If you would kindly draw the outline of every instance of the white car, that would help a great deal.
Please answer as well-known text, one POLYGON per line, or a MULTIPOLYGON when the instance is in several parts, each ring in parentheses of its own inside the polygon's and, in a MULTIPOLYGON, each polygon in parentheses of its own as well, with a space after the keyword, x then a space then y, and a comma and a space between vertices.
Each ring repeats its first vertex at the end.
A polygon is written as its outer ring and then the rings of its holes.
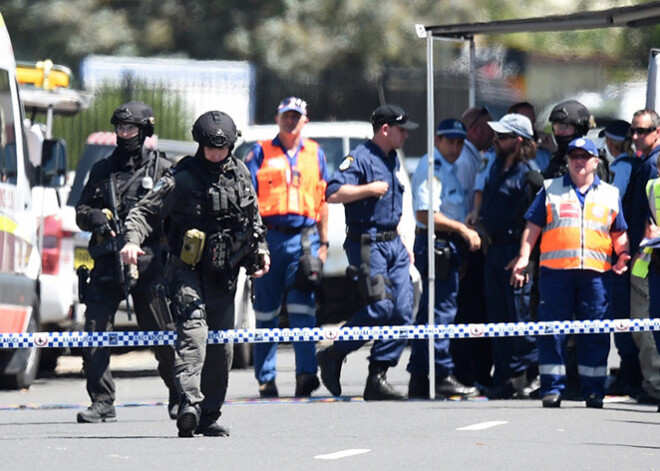
MULTIPOLYGON (((329 204, 329 213, 328 256, 324 266, 324 275, 317 305, 317 321, 319 325, 339 322, 347 320, 355 310, 355 305, 359 302, 355 284, 346 277, 348 262, 343 246, 345 238, 345 216, 343 204, 329 204)), ((303 136, 317 141, 325 152, 329 176, 331 175, 350 151, 374 135, 370 122, 350 121, 348 122, 310 122, 303 128, 303 136)), ((414 240, 415 223, 412 205, 412 196, 410 180, 406 167, 403 153, 399 151, 400 167, 398 177, 405 187, 402 220, 403 235, 412 247, 414 240)), ((243 130, 235 151, 237 157, 243 159, 255 142, 274 138, 278 132, 277 124, 271 125, 255 125, 243 130)), ((411 265, 411 275, 415 288, 415 307, 421 293, 421 278, 415 267, 411 265)))

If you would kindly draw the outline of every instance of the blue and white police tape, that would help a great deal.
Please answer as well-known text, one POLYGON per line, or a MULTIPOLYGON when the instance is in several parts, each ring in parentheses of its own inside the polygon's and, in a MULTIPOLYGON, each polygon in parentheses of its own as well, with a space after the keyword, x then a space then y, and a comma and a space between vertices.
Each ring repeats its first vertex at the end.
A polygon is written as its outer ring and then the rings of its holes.
MULTIPOLYGON (((431 327, 426 325, 358 327, 331 327, 283 329, 243 329, 209 332, 208 343, 212 344, 235 343, 253 343, 311 341, 344 341, 357 340, 364 341, 380 339, 426 339, 430 337, 447 339, 462 338, 529 336, 561 334, 594 334, 651 331, 660 331, 660 319, 616 319, 610 320, 564 321, 516 323, 464 324, 438 325, 431 327)), ((82 347, 102 346, 107 347, 121 347, 167 345, 175 345, 177 332, 169 331, 132 331, 130 332, 38 332, 17 334, 13 333, 0 334, 0 348, 8 349, 37 347, 41 348, 82 347)))

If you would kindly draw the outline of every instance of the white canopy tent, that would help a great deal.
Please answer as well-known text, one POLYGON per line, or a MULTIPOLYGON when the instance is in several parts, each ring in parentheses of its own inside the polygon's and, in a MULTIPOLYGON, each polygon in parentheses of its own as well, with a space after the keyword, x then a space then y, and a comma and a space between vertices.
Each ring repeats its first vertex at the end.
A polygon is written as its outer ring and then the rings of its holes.
MULTIPOLYGON (((465 42, 469 43, 470 66, 469 83, 469 107, 475 106, 476 73, 475 68, 475 49, 474 36, 478 34, 506 34, 524 32, 549 32, 617 27, 641 27, 660 23, 660 1, 653 1, 639 5, 563 15, 556 15, 524 19, 432 26, 416 25, 418 38, 425 38, 427 43, 427 138, 428 174, 427 178, 429 201, 433 201, 432 184, 434 173, 433 159, 434 151, 434 75, 433 52, 434 40, 465 42)), ((435 297, 434 286, 435 280, 434 239, 433 231, 429 231, 428 244, 428 252, 429 294, 428 298, 429 328, 433 328, 435 297)), ((435 396, 434 337, 429 336, 429 396, 432 400, 435 396)), ((652 49, 649 67, 649 77, 657 75, 656 71, 660 63, 660 51, 652 49)), ((656 106, 656 93, 655 82, 649 82, 647 93, 647 106, 656 106)), ((433 206, 429 204, 427 227, 434 227, 433 206)))

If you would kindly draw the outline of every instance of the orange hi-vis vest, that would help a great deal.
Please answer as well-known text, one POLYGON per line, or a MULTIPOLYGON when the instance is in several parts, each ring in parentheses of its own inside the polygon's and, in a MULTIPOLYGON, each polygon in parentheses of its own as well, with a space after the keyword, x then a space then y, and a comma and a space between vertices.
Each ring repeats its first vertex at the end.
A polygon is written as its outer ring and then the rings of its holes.
POLYGON ((603 272, 611 270, 612 241, 610 235, 610 228, 618 213, 619 207, 619 193, 617 188, 603 182, 589 190, 585 196, 584 207, 580 205, 575 189, 570 185, 564 186, 564 177, 544 181, 546 193, 546 224, 543 230, 540 249, 540 266, 552 269, 587 269, 603 272))
POLYGON ((262 217, 278 215, 297 214, 302 215, 314 220, 318 220, 320 216, 320 208, 325 199, 326 182, 320 178, 320 169, 318 159, 318 144, 311 140, 303 139, 303 145, 298 154, 296 167, 291 168, 288 157, 280 146, 273 144, 272 140, 259 141, 264 157, 260 168, 257 172, 259 210, 262 217))

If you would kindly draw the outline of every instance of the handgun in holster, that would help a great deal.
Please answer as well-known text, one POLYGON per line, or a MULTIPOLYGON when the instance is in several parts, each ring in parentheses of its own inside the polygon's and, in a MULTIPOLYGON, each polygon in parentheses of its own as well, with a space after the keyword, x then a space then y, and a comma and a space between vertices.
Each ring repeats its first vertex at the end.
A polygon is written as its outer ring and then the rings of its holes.
POLYGON ((78 299, 81 304, 86 304, 86 295, 88 288, 89 283, 90 271, 85 265, 81 265, 83 266, 79 266, 76 272, 78 279, 78 299))
POLYGON ((311 242, 309 236, 313 229, 308 230, 303 230, 301 236, 301 242, 303 254, 299 260, 294 285, 298 290, 310 292, 314 290, 321 285, 323 274, 323 262, 317 257, 311 255, 311 242))
POLYGON ((391 281, 381 274, 371 277, 370 252, 372 240, 370 234, 362 234, 361 239, 361 263, 359 268, 350 264, 346 270, 347 276, 351 279, 357 282, 358 292, 360 296, 366 304, 371 304, 386 299, 392 299, 392 295, 387 292, 386 286, 391 286, 391 281))
POLYGON ((172 315, 171 306, 167 281, 163 280, 158 283, 152 285, 151 307, 159 330, 173 330, 175 326, 174 320, 172 315))
POLYGON ((436 239, 434 248, 435 272, 436 280, 445 281, 449 279, 452 263, 452 250, 447 240, 438 240, 436 239))

